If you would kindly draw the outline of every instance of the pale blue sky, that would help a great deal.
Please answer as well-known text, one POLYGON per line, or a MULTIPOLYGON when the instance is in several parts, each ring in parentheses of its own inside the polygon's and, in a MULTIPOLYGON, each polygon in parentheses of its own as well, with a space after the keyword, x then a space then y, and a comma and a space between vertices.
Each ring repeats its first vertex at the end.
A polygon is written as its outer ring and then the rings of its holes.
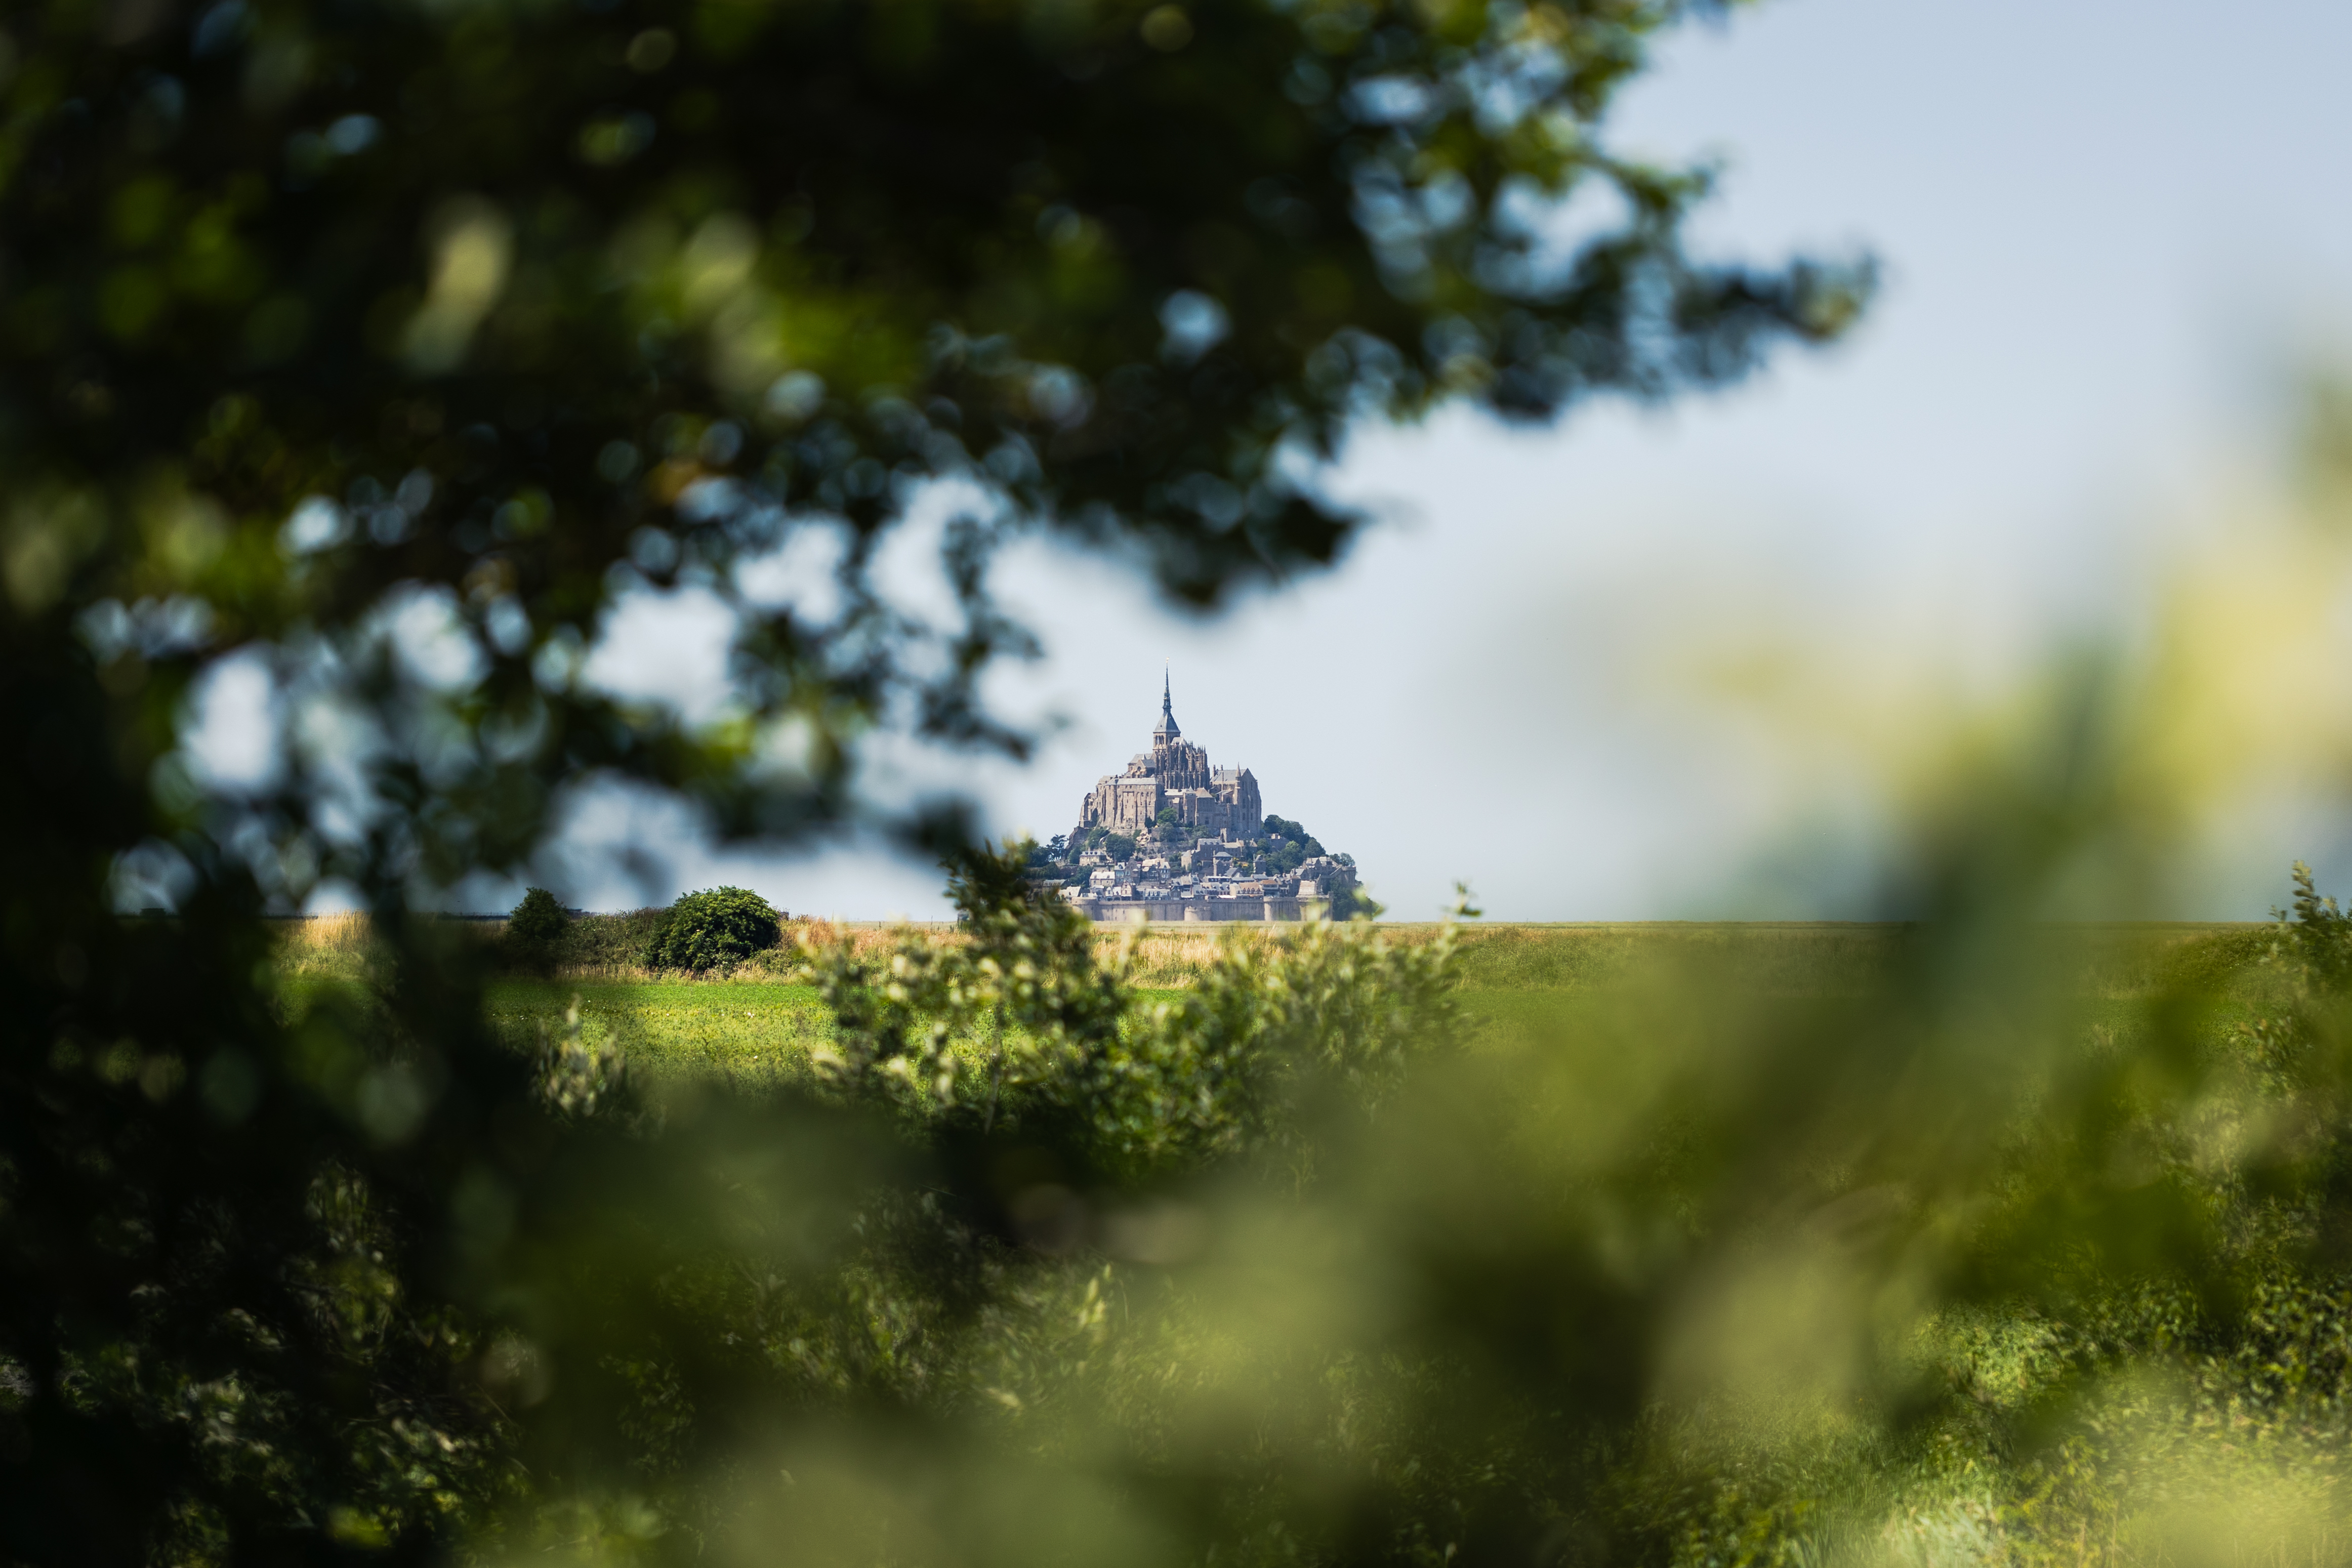
MULTIPOLYGON (((1835 791, 1799 799, 1756 767, 1737 730, 1663 701, 1633 678, 1682 617, 1759 616, 1905 637, 1958 670, 2014 668, 2060 632, 2121 614, 2176 498, 2265 454, 2287 370, 2341 348, 2352 294, 2351 8, 2308 0, 2252 0, 2226 9, 2175 4, 1775 0, 1726 27, 1692 28, 1622 104, 1619 142, 1669 156, 1713 151, 1726 161, 1723 194, 1697 226, 1703 245, 1766 260, 1788 247, 1871 247, 1885 264, 1884 297, 1851 342, 1823 354, 1785 353, 1748 385, 1664 410, 1594 407, 1551 431, 1508 431, 1467 415, 1360 437, 1336 483, 1380 508, 1384 521, 1339 571, 1202 626, 1168 616, 1104 568, 1034 552, 1011 563, 1006 596, 1030 607, 1050 658, 1000 684, 1014 711, 1066 715, 1070 725, 1027 770, 912 760, 875 778, 884 792, 950 779, 977 784, 995 828, 1066 831, 1092 780, 1143 744, 1171 663, 1179 720, 1217 761, 1252 766, 1268 805, 1353 855, 1397 917, 1433 913, 1462 876, 1506 919, 1849 912, 1870 840, 1868 802, 1835 791)), ((751 882, 787 908, 861 917, 940 915, 936 874, 866 851, 768 861, 711 857, 661 812, 606 805, 581 824, 576 845, 639 841, 664 868, 645 884, 572 861, 572 896, 607 908, 724 879, 751 882)), ((649 605, 635 613, 605 668, 625 683, 691 696, 708 666, 708 619, 649 605)), ((2315 854, 2322 823, 2290 818, 2248 830, 2243 875, 2210 884, 2200 913, 2259 915, 2288 856, 2315 854)))

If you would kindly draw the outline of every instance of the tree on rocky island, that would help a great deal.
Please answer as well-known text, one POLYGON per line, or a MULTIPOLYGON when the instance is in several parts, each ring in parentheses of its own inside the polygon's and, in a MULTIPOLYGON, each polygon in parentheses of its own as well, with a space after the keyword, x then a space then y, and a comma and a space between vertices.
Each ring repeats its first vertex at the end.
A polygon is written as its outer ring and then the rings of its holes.
MULTIPOLYGON (((1323 857, 1327 853, 1322 845, 1310 835, 1301 824, 1294 820, 1270 815, 1264 819, 1270 851, 1266 857, 1267 867, 1277 873, 1295 871, 1306 859, 1323 857)), ((1352 860, 1348 863, 1352 871, 1352 860)))

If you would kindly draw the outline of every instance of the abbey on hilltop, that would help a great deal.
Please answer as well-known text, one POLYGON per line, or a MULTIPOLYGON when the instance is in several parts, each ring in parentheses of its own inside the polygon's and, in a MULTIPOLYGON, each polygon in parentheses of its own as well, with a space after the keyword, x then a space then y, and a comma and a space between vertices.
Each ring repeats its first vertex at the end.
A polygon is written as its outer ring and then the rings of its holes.
POLYGON ((1203 747, 1184 739, 1173 715, 1171 690, 1164 677, 1162 708, 1149 751, 1132 757, 1122 773, 1102 777, 1085 799, 1076 830, 1038 852, 1039 872, 1064 879, 1066 895, 1096 919, 1199 920, 1297 920, 1322 911, 1344 918, 1360 905, 1352 858, 1329 854, 1297 822, 1265 815, 1257 780, 1246 767, 1213 767, 1203 747))
POLYGON ((1173 717, 1171 690, 1164 675, 1162 713, 1151 734, 1151 750, 1130 758, 1123 773, 1103 777, 1084 803, 1076 837, 1083 837, 1099 826, 1110 833, 1134 836, 1155 831, 1163 813, 1173 808, 1175 824, 1208 835, 1249 840, 1259 836, 1264 816, 1256 778, 1247 768, 1212 768, 1205 749, 1184 739, 1173 717))

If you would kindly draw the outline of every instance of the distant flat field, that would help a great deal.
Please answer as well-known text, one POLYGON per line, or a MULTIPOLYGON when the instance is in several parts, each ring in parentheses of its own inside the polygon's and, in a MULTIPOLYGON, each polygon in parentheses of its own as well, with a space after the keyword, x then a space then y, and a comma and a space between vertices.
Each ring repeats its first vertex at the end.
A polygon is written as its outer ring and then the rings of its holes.
MULTIPOLYGON (((1825 922, 1612 922, 1471 926, 1464 932, 1464 1001, 1486 1034, 1520 1037, 1570 1028, 1619 987, 1685 970, 1762 994, 1784 997, 1829 996, 1860 990, 1881 965, 1898 961, 1913 932, 1900 925, 1825 922)), ((812 987, 746 978, 716 981, 637 980, 583 974, 578 977, 498 982, 489 993, 493 1023, 520 1046, 562 1029, 565 1011, 577 1000, 585 1038, 619 1044, 638 1070, 753 1083, 795 1079, 831 1036, 831 1020, 812 987)), ((2208 955, 2218 972, 2245 962, 2267 941, 2265 926, 2177 923, 2058 926, 2031 945, 2036 961, 2053 963, 2094 1015, 2123 1016, 2131 997, 2145 994, 2182 963, 2208 955)), ((1147 1003, 1188 988, 1225 941, 1257 943, 1279 940, 1286 927, 1200 931, 1149 926, 1133 932, 1106 932, 1097 940, 1107 957, 1125 946, 1139 1002, 1147 1003)), ((1410 942, 1433 939, 1436 925, 1385 925, 1391 937, 1410 942)))

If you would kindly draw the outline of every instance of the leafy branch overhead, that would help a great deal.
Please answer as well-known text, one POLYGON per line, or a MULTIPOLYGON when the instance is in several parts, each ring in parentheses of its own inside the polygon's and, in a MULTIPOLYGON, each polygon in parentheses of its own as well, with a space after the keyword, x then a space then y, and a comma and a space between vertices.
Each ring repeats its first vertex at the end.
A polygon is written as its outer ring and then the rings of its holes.
MULTIPOLYGON (((1620 160, 1601 134, 1608 102, 1683 5, 1628 1, 995 5, 642 0, 595 6, 224 0, 193 14, 166 5, 18 7, 0 49, 0 208, 9 302, 0 310, 0 470, 10 481, 6 586, 25 614, 109 605, 104 652, 185 653, 118 608, 181 599, 204 607, 176 640, 205 648, 350 626, 396 585, 436 585, 483 661, 483 707, 536 742, 428 790, 513 802, 520 779, 597 764, 701 788, 731 827, 783 832, 846 804, 845 752, 871 723, 900 717, 938 736, 1015 746, 974 697, 977 670, 1029 642, 989 604, 984 565, 1003 529, 1040 525, 1143 564, 1171 595, 1200 604, 1334 558, 1359 522, 1309 479, 1360 416, 1414 416, 1449 397, 1538 419, 1596 390, 1650 395, 1738 375, 1772 339, 1832 337, 1868 296, 1867 266, 1712 267, 1685 254, 1679 228, 1706 176, 1620 160), (571 688, 622 565, 640 579, 734 590, 731 565, 807 535, 836 602, 750 603, 737 668, 751 731, 690 743, 571 688), (880 540, 931 480, 956 480, 967 511, 947 548, 964 616, 926 659, 866 572, 880 540), (754 797, 736 793, 765 726, 805 737, 754 797), (1557 219, 1564 204, 1610 192, 1619 220, 1571 244, 1557 219)), ((469 808, 488 848, 509 854, 531 818, 469 808)))
MULTIPOLYGON (((1019 868, 970 863, 975 939, 961 953, 832 973, 852 1102, 721 1096, 648 1103, 578 1012, 533 1055, 500 1037, 484 1008, 486 944, 405 912, 412 897, 531 861, 578 785, 620 779, 683 793, 719 833, 793 841, 860 812, 859 750, 880 729, 1023 751, 978 695, 992 662, 1035 645, 990 598, 993 552, 1024 530, 1124 561, 1199 605, 1334 559, 1359 521, 1313 483, 1355 420, 1415 416, 1451 398, 1534 419, 1601 390, 1648 395, 1738 375, 1771 341, 1833 336, 1868 293, 1865 268, 1704 266, 1679 239, 1704 178, 1617 159, 1601 134, 1608 101, 1682 8, 1670 3, 982 5, 973 0, 28 1, 0 11, 0 726, 24 755, 0 773, 0 1555, 28 1563, 420 1561, 461 1549, 692 1555, 713 1521, 641 1500, 703 1454, 761 1454, 760 1476, 822 1471, 772 1456, 776 1410, 899 1410, 1012 1276, 960 1216, 1003 1210, 999 1132, 1113 1170, 1171 1170, 1236 1147, 1305 1158, 1282 1108, 1328 1078, 1385 1110, 1402 1043, 1443 1024, 1445 968, 1358 931, 1318 931, 1283 965, 1239 962, 1138 1030, 1061 914, 1003 896, 1019 868), (646 584, 713 595, 733 637, 726 698, 702 723, 611 697, 583 676, 612 607, 646 584), (341 879, 385 944, 362 991, 281 985, 263 915, 341 879), (248 777, 209 771, 183 742, 207 678, 252 674, 278 749, 248 777), (880 586, 877 556, 927 498, 944 507, 945 624, 917 619, 880 586), (931 1007, 968 1020, 951 1112, 907 1138, 908 1104, 943 1095, 931 1007), (1619 222, 1561 242, 1561 204, 1613 192, 1619 222)), ((701 969, 776 939, 772 914, 718 889, 665 929, 662 963, 701 969)), ((542 962, 583 933, 545 897, 528 901, 511 952, 542 962)))

